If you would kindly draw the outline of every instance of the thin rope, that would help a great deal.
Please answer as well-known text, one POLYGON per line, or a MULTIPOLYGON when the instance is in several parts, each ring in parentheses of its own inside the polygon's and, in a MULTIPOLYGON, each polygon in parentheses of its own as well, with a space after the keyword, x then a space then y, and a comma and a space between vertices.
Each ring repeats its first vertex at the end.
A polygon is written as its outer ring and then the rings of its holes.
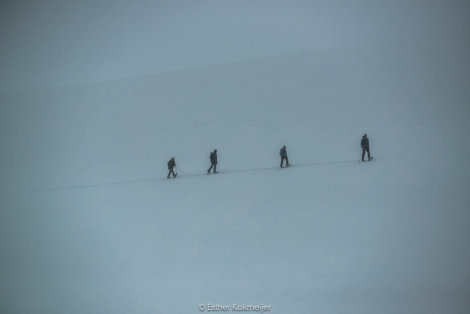
MULTIPOLYGON (((1 193, 2 195, 9 194, 22 194, 33 193, 46 192, 61 191, 79 189, 91 188, 109 186, 113 185, 134 184, 132 183, 151 182, 160 178, 153 177, 151 178, 147 178, 131 180, 126 180, 109 182, 89 184, 75 185, 59 187, 55 187, 38 189, 34 189, 12 192, 1 193)), ((349 160, 347 161, 338 161, 316 162, 301 164, 296 164, 290 167, 309 167, 321 165, 334 164, 344 164, 357 163, 357 160, 349 160)), ((265 167, 263 168, 238 169, 223 171, 222 174, 238 173, 242 173, 264 171, 278 169, 281 167, 265 167)), ((207 173, 203 173, 193 174, 187 173, 178 166, 177 165, 177 169, 182 173, 184 177, 194 177, 207 175, 207 173)))

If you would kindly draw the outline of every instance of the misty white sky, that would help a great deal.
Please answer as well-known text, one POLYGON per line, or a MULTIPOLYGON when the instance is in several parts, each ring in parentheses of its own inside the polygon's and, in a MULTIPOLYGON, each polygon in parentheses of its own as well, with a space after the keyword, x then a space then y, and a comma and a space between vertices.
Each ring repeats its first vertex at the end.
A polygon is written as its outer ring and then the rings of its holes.
POLYGON ((113 0, 85 1, 3 1, 0 6, 0 92, 90 82, 165 72, 207 65, 246 60, 259 57, 328 49, 353 45, 379 45, 386 42, 393 50, 393 43, 411 41, 424 37, 460 41, 467 37, 469 26, 469 4, 465 1, 419 1, 305 1, 252 0, 222 1, 141 1, 113 0))
POLYGON ((0 313, 196 313, 200 302, 261 302, 273 306, 273 313, 436 313, 469 314, 470 250, 470 195, 467 190, 470 122, 470 0, 196 0, 174 1, 106 0, 13 0, 0 2, 0 313), (218 148, 220 176, 186 176, 207 171, 209 151, 218 148), (369 133, 374 162, 359 163, 360 137, 365 132, 369 133), (166 180, 166 161, 174 155, 181 175, 175 180, 166 180), (292 168, 280 171, 278 151, 286 143, 292 168), (94 84, 98 81, 142 76, 148 77, 94 84), (86 84, 69 88, 41 88, 77 84, 86 84), (152 74, 202 68, 157 76, 152 74))

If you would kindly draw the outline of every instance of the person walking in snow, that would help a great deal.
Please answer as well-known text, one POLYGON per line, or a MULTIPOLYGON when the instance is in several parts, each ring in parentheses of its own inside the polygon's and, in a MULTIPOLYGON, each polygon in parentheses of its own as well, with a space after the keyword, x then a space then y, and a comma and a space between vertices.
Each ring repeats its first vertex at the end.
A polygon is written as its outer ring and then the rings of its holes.
POLYGON ((207 171, 208 174, 210 174, 212 169, 214 174, 217 173, 216 168, 218 162, 217 159, 217 149, 214 149, 214 151, 210 153, 210 159, 211 165, 209 169, 207 171))
POLYGON ((175 177, 176 179, 177 174, 173 171, 173 169, 176 165, 174 157, 172 157, 168 162, 168 167, 169 173, 168 171, 167 179, 171 178, 170 177, 170 174, 172 174, 174 179, 175 177))
POLYGON ((367 152, 368 156, 368 161, 370 161, 372 159, 370 155, 369 140, 367 136, 367 134, 364 134, 361 141, 362 155, 362 161, 364 162, 365 153, 367 152))
POLYGON ((285 144, 281 149, 280 151, 280 155, 281 159, 280 167, 283 168, 284 159, 286 162, 286 167, 289 167, 290 165, 288 159, 287 152, 285 144))

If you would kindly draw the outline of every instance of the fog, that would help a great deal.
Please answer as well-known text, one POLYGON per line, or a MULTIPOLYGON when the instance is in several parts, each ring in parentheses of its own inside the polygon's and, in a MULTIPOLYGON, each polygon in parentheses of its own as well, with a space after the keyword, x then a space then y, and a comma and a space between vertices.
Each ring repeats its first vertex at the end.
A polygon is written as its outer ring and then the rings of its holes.
POLYGON ((223 305, 268 305, 271 313, 468 313, 470 289, 470 213, 470 197, 467 191, 470 123, 469 8, 465 1, 330 1, 316 4, 309 1, 237 1, 133 2, 126 1, 36 2, 13 2, 1 4, 0 109, 0 313, 200 313, 198 306, 223 305), (359 141, 368 132, 374 161, 361 163, 359 141), (207 176, 209 151, 218 148, 220 174, 207 176), (279 169, 279 148, 286 144, 292 168, 279 169), (174 155, 180 176, 168 181, 166 163, 174 155))
POLYGON ((13 1, 3 2, 0 8, 0 39, 3 47, 0 56, 0 91, 25 90, 37 88, 59 86, 168 72, 214 64, 248 60, 259 57, 274 56, 290 53, 319 51, 339 47, 345 50, 352 44, 361 45, 365 47, 383 46, 393 50, 398 45, 411 45, 423 39, 433 44, 432 49, 451 45, 457 50, 468 50, 469 6, 466 1, 324 1, 317 2, 303 1, 198 1, 104 1, 13 1))

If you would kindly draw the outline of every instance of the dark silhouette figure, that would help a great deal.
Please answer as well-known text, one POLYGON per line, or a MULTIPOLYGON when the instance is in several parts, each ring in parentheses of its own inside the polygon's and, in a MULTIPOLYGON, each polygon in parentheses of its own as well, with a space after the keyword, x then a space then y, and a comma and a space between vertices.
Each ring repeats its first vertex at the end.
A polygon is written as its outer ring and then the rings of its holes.
POLYGON ((362 155, 362 161, 364 162, 365 153, 367 152, 368 156, 368 161, 370 161, 371 160, 369 144, 369 140, 367 136, 367 134, 364 134, 361 141, 362 155))
POLYGON ((218 162, 217 159, 217 149, 214 149, 214 151, 210 153, 210 159, 211 165, 209 169, 207 171, 208 174, 210 174, 212 169, 214 174, 217 173, 216 168, 218 162))
POLYGON ((176 165, 174 157, 172 157, 168 162, 168 169, 169 171, 167 176, 168 180, 170 178, 170 174, 172 174, 174 179, 177 175, 173 170, 173 169, 176 165))
POLYGON ((288 159, 287 152, 285 144, 281 149, 280 152, 281 160, 280 167, 283 168, 284 159, 286 162, 286 167, 289 167, 290 165, 288 159))

